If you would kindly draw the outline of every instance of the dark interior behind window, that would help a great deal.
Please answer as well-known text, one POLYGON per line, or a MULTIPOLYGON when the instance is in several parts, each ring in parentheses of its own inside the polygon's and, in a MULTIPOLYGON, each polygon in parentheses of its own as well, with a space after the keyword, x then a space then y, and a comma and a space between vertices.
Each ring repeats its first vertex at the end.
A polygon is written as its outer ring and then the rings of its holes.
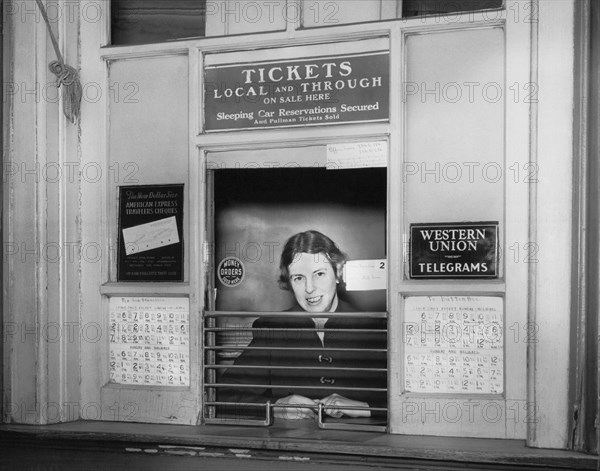
POLYGON ((402 6, 402 17, 409 17, 445 14, 463 12, 469 12, 490 9, 502 8, 503 4, 503 0, 404 0, 402 6))
MULTIPOLYGON (((225 311, 252 310, 269 312, 287 309, 293 304, 291 292, 280 290, 277 284, 279 258, 284 242, 295 233, 312 229, 321 231, 334 240, 351 260, 386 259, 386 232, 387 168, 373 168, 329 170, 321 168, 273 168, 269 169, 223 169, 215 171, 214 203, 215 207, 215 256, 217 261, 235 254, 246 266, 246 283, 233 289, 217 285, 219 291, 215 309, 225 311)), ((354 291, 345 293, 346 300, 361 311, 387 311, 386 291, 354 291)))
POLYGON ((111 45, 127 45, 153 43, 193 37, 201 37, 205 36, 206 10, 206 0, 111 0, 111 45))

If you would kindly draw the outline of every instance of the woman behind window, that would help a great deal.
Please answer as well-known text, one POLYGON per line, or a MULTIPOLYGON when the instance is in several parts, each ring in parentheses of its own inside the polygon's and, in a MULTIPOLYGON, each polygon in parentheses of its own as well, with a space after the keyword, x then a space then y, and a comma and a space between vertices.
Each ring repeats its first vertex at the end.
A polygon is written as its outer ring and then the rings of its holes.
POLYGON ((329 316, 325 313, 342 313, 357 312, 354 307, 340 298, 342 270, 347 257, 329 237, 317 231, 312 230, 296 234, 286 241, 281 257, 279 282, 280 288, 293 291, 295 303, 287 311, 290 315, 259 318, 253 324, 253 329, 264 329, 253 332, 253 339, 249 346, 257 350, 244 350, 235 362, 236 366, 248 366, 248 368, 229 368, 220 380, 221 383, 236 384, 236 388, 220 389, 218 401, 229 402, 275 403, 274 416, 290 419, 312 418, 319 403, 323 403, 326 414, 335 417, 367 417, 371 415, 368 409, 345 409, 345 407, 386 407, 386 391, 371 391, 363 389, 385 389, 387 384, 386 371, 368 371, 374 368, 385 369, 387 365, 385 319, 329 316), (293 312, 315 313, 314 317, 296 317, 293 312), (383 351, 374 352, 367 349, 379 349, 383 351), (367 333, 361 329, 374 329, 367 333), (258 369, 251 366, 269 367, 258 369))

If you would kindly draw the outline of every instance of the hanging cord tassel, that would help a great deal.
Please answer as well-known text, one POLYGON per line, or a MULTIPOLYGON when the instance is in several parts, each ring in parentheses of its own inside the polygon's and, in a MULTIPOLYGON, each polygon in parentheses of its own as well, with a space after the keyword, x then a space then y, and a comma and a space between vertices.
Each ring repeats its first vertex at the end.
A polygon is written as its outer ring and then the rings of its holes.
POLYGON ((35 0, 38 6, 44 19, 58 60, 52 61, 49 65, 49 70, 57 76, 56 83, 58 88, 63 87, 62 93, 63 103, 63 113, 70 122, 74 123, 79 120, 82 94, 82 87, 79 78, 78 72, 72 67, 64 63, 64 60, 59 48, 56 38, 51 28, 47 14, 41 0, 35 0))

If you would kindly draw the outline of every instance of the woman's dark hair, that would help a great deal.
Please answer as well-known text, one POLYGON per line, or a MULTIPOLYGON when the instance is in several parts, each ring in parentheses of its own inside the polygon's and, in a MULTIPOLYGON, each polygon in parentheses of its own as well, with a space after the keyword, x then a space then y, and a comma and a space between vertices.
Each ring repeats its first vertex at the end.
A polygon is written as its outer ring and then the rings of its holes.
POLYGON ((278 282, 281 289, 290 290, 291 286, 289 280, 289 266, 296 258, 299 254, 304 253, 315 254, 324 253, 330 261, 337 279, 341 279, 342 273, 338 273, 338 268, 347 260, 347 256, 338 247, 332 239, 317 231, 313 230, 298 233, 289 238, 284 246, 280 261, 280 274, 278 282))

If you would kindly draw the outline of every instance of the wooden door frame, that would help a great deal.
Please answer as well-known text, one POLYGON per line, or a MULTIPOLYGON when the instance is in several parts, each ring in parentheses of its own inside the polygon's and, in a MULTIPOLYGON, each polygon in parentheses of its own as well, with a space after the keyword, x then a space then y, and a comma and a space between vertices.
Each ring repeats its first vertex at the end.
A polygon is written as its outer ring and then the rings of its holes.
POLYGON ((596 1, 584 0, 576 5, 575 18, 578 34, 575 40, 576 53, 575 59, 574 160, 574 186, 580 189, 574 193, 573 254, 573 273, 572 277, 573 295, 571 334, 571 352, 572 364, 570 381, 569 410, 569 448, 585 452, 598 453, 600 437, 596 428, 599 407, 598 398, 598 311, 600 304, 600 295, 598 288, 600 281, 600 193, 599 189, 600 167, 597 157, 600 149, 600 136, 597 129, 600 115, 600 61, 598 57, 598 42, 600 38, 600 6, 596 1))
MULTIPOLYGON (((4 394, 3 382, 4 370, 4 309, 0 313, 0 424, 4 416, 4 400, 2 399, 4 394)), ((4 59, 4 0, 0 0, 0 76, 4 78, 4 69, 3 65, 4 59)), ((0 240, 4 240, 2 235, 4 226, 3 221, 4 210, 3 186, 0 182, 0 240)), ((4 126, 5 121, 4 116, 5 109, 3 104, 2 114, 0 112, 0 128, 2 132, 0 135, 0 148, 4 149, 4 135, 5 131, 4 126)), ((0 292, 0 306, 3 306, 3 295, 5 285, 3 281, 3 286, 0 292)), ((0 280, 3 280, 3 264, 0 264, 0 280)), ((4 245, 0 249, 0 254, 4 259, 4 245)))

